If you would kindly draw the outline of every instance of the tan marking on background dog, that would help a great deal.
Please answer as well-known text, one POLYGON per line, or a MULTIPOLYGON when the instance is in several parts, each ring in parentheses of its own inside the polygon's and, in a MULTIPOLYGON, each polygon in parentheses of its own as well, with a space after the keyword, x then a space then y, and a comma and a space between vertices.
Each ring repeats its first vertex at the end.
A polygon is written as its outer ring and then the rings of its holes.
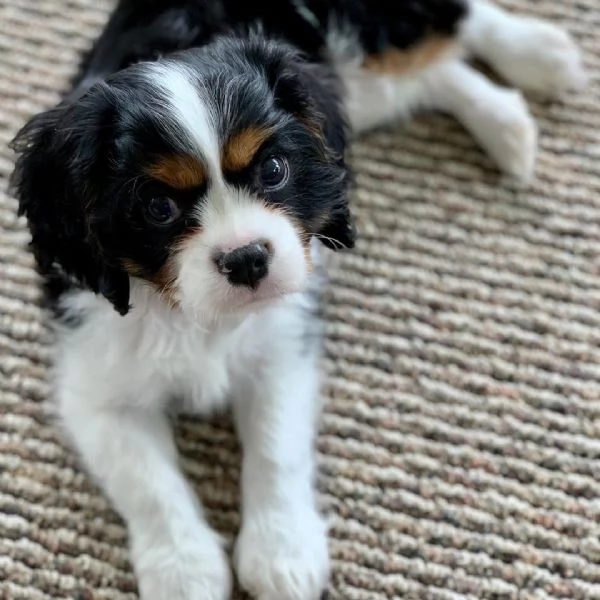
POLYGON ((422 69, 439 60, 456 47, 455 39, 451 37, 442 37, 435 35, 426 38, 414 47, 404 50, 392 48, 383 53, 369 56, 364 60, 363 67, 367 70, 382 74, 397 75, 407 75, 422 69))
POLYGON ((268 138, 272 134, 269 129, 257 127, 250 127, 241 130, 229 138, 222 151, 222 169, 226 172, 237 172, 242 170, 250 164, 260 147, 268 138))
POLYGON ((150 176, 166 184, 175 189, 182 190, 194 189, 203 185, 206 181, 206 173, 203 165, 195 158, 185 155, 171 155, 162 157, 156 162, 148 167, 146 171, 150 176))

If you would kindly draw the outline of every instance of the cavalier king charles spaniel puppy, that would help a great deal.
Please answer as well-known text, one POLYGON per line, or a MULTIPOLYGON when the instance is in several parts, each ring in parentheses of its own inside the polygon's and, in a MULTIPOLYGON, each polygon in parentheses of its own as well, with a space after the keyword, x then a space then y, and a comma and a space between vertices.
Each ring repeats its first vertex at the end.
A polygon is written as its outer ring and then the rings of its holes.
POLYGON ((347 200, 352 177, 345 159, 350 135, 385 124, 421 109, 439 110, 457 117, 505 172, 524 179, 532 174, 536 149, 536 127, 519 92, 494 84, 464 61, 470 55, 485 62, 512 85, 554 97, 584 82, 579 52, 567 34, 550 24, 510 14, 482 0, 121 0, 62 104, 30 120, 13 143, 18 156, 12 184, 32 233, 32 247, 54 309, 57 337, 53 387, 61 423, 84 462, 127 523, 133 562, 143 600, 224 600, 230 597, 232 579, 222 539, 207 524, 196 496, 180 470, 168 418, 171 408, 204 415, 231 404, 243 449, 241 530, 233 554, 240 585, 259 600, 317 600, 328 583, 327 525, 316 506, 314 445, 320 406, 319 243, 334 249, 353 247, 355 236, 347 200))

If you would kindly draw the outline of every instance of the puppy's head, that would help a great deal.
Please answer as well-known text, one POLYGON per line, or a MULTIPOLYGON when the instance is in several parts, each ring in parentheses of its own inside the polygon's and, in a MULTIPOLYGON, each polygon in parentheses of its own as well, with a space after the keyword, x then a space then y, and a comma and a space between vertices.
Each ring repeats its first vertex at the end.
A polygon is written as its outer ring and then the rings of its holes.
POLYGON ((14 146, 19 155, 13 181, 22 211, 28 218, 38 264, 44 274, 58 270, 108 298, 122 315, 128 311, 130 277, 143 280, 172 305, 208 320, 247 309, 303 289, 312 266, 308 244, 314 236, 333 248, 353 246, 353 231, 347 205, 348 173, 344 158, 346 130, 335 82, 319 67, 305 63, 287 47, 254 39, 222 39, 200 50, 189 51, 155 63, 140 63, 96 85, 76 103, 63 105, 33 119, 17 137, 14 146))

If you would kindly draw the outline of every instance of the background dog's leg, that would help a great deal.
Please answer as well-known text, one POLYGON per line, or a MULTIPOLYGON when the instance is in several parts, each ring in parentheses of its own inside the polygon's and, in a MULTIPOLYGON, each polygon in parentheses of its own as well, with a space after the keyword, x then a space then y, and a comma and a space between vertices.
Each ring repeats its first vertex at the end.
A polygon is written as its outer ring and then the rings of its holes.
POLYGON ((429 96, 427 87, 423 76, 410 76, 387 74, 375 74, 359 67, 341 68, 341 74, 346 92, 345 105, 353 132, 358 134, 394 121, 407 119, 413 114, 419 110, 432 108, 432 100, 429 96))
POLYGON ((475 56, 486 62, 511 84, 525 90, 530 90, 553 98, 567 91, 582 88, 586 81, 580 53, 575 43, 566 31, 557 26, 542 20, 510 13, 486 0, 470 0, 470 13, 462 27, 462 41, 467 50, 475 56))
POLYGON ((319 379, 315 357, 298 347, 292 352, 287 348, 273 356, 261 372, 253 374, 240 389, 235 405, 236 423, 244 451, 242 485, 242 525, 235 552, 236 569, 240 582, 245 589, 261 600, 318 600, 327 582, 329 573, 326 526, 317 509, 314 486, 315 454, 314 446, 319 408, 319 379))
MULTIPOLYGON (((355 65, 343 66, 339 69, 347 90, 346 107, 354 132, 361 132, 411 115, 418 110, 439 110, 454 116, 464 125, 504 172, 523 180, 532 176, 537 146, 537 128, 520 93, 494 84, 456 57, 441 58, 435 63, 413 75, 387 73, 377 74, 355 65)), ((579 50, 569 35, 561 28, 538 19, 511 14, 486 0, 469 0, 469 16, 462 25, 459 41, 466 51, 488 63, 512 85, 553 97, 586 84, 586 77, 579 50)))
POLYGON ((461 61, 451 61, 439 65, 424 75, 425 85, 430 98, 432 107, 453 115, 473 136, 503 171, 510 175, 522 180, 528 180, 533 174, 537 149, 537 127, 520 92, 496 85, 483 75, 461 61))
POLYGON ((404 118, 421 109, 442 111, 458 119, 494 160, 502 170, 512 176, 525 180, 532 176, 537 146, 537 128, 520 93, 497 85, 458 59, 447 59, 412 77, 385 75, 375 75, 365 72, 355 72, 354 76, 344 78, 348 94, 346 104, 351 124, 357 133, 389 122, 398 118, 404 118))
MULTIPOLYGON (((160 413, 141 409, 113 408, 103 392, 115 391, 110 379, 105 386, 92 384, 92 376, 75 356, 58 389, 59 410, 64 424, 90 471, 99 482, 127 523, 134 566, 138 576, 141 598, 145 600, 229 600, 230 572, 219 538, 206 523, 193 492, 178 469, 176 452, 167 421, 160 413)), ((82 350, 76 344, 74 352, 82 350)))

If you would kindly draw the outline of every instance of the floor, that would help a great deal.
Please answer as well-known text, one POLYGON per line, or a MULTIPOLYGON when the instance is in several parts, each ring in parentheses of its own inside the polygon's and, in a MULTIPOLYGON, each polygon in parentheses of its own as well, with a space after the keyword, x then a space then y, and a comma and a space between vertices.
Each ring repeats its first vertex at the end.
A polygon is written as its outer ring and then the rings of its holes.
MULTIPOLYGON (((531 103, 541 129, 541 146, 535 182, 525 189, 502 177, 455 122, 438 116, 422 117, 408 126, 364 137, 352 149, 358 184, 354 203, 361 234, 359 246, 333 269, 328 310, 326 409, 319 439, 321 500, 331 522, 331 552, 334 568, 329 600, 436 599, 600 599, 600 0, 508 0, 509 7, 551 18, 569 28, 581 43, 593 78, 589 90, 554 104, 531 103)), ((3 183, 0 192, 0 599, 132 599, 137 598, 122 523, 83 472, 52 422, 47 379, 52 352, 23 224, 3 183)), ((109 0, 0 0, 0 177, 5 180, 13 165, 6 144, 28 116, 56 102, 80 55, 101 28, 111 4, 109 0)), ((183 421, 177 433, 187 472, 205 503, 212 523, 231 539, 238 527, 238 450, 227 418, 207 422, 183 421)))

